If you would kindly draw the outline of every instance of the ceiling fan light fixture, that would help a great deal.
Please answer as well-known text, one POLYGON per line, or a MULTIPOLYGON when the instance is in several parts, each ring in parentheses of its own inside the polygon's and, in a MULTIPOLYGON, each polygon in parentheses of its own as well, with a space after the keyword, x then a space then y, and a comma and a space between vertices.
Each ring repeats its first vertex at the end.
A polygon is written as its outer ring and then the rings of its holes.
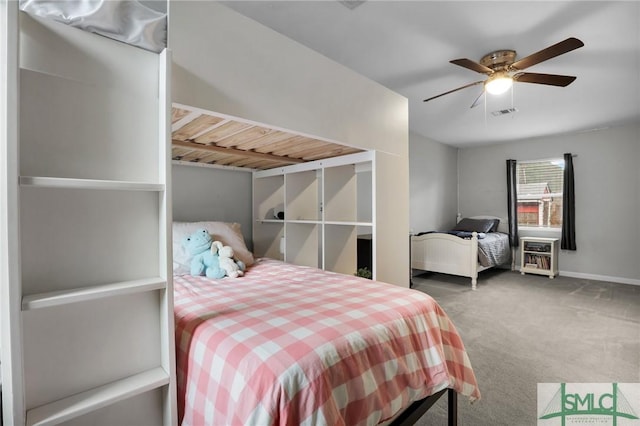
POLYGON ((486 81, 485 86, 485 90, 489 93, 494 95, 498 95, 504 93, 512 87, 513 81, 512 77, 505 73, 500 73, 493 76, 486 81))
MULTIPOLYGON (((453 64, 487 76, 487 80, 479 80, 423 100, 427 102, 472 86, 483 84, 484 88, 482 94, 487 93, 496 95, 503 94, 511 88, 514 81, 525 83, 531 83, 561 87, 565 87, 573 82, 577 78, 574 76, 536 73, 522 72, 527 68, 584 46, 582 41, 572 36, 562 41, 516 61, 516 50, 500 50, 489 53, 482 58, 479 63, 466 58, 461 58, 448 61, 453 64)), ((478 103, 479 96, 470 108, 474 108, 478 103)))

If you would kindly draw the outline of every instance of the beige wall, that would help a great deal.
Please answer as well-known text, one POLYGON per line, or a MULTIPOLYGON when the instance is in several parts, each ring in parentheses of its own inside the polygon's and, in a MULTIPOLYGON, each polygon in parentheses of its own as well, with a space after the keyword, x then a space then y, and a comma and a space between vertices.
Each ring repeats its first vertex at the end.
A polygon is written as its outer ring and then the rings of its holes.
POLYGON ((408 104, 407 99, 303 46, 215 2, 195 1, 182 1, 170 3, 169 45, 173 54, 173 101, 235 116, 366 149, 379 151, 376 184, 378 246, 377 253, 377 279, 407 287, 409 280, 408 241, 409 223, 408 179, 408 104))

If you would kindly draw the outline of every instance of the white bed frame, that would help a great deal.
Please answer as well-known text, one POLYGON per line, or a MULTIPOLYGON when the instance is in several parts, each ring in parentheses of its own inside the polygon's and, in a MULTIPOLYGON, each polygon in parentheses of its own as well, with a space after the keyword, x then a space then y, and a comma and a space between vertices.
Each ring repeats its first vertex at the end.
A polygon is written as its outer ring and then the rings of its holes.
MULTIPOLYGON (((411 236, 411 268, 426 271, 443 273, 471 278, 472 290, 476 290, 478 273, 489 268, 480 264, 478 260, 478 242, 477 233, 473 232, 471 239, 464 239, 453 235, 442 233, 431 233, 418 236, 411 236)), ((501 219, 498 230, 505 233, 508 229, 507 222, 501 219)), ((475 216, 471 218, 477 219, 498 218, 493 216, 475 216)))

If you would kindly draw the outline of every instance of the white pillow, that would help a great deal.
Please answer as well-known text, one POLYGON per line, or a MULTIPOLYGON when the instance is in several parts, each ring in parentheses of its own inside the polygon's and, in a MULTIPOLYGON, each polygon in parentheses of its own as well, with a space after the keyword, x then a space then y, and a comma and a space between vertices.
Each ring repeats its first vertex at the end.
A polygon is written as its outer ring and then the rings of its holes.
POLYGON ((245 263, 247 267, 252 265, 254 262, 253 254, 247 249, 241 230, 241 225, 237 223, 203 221, 204 222, 173 222, 173 271, 174 275, 184 275, 190 273, 190 268, 191 256, 182 244, 184 238, 199 229, 206 229, 212 236, 214 241, 220 241, 225 245, 232 247, 235 257, 245 263))

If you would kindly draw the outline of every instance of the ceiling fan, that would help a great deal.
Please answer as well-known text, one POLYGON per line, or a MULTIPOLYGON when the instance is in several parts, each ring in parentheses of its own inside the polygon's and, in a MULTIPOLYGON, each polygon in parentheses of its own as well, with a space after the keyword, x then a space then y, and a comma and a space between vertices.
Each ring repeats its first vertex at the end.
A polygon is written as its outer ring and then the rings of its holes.
POLYGON ((516 61, 516 50, 500 50, 489 53, 482 58, 479 63, 465 58, 451 60, 450 63, 487 75, 487 79, 474 82, 426 99, 423 102, 430 101, 437 98, 475 85, 484 84, 483 90, 470 108, 476 107, 480 98, 485 91, 492 94, 500 94, 505 92, 511 87, 513 82, 531 83, 565 87, 572 83, 577 78, 574 76, 521 72, 525 69, 542 62, 584 46, 581 40, 571 37, 516 61))

